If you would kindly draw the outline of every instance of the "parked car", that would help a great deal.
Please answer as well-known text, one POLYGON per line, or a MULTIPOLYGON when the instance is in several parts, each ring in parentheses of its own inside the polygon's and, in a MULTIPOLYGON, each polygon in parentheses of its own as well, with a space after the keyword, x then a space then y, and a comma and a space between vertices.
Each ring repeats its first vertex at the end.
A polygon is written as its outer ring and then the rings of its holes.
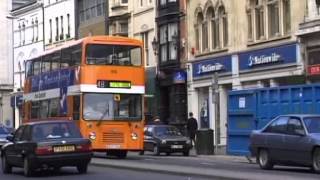
POLYGON ((315 172, 320 173, 320 115, 301 115, 282 115, 275 118, 263 128, 261 130, 253 131, 250 138, 250 145, 249 147, 252 155, 257 157, 257 162, 262 169, 272 169, 274 165, 282 165, 305 166, 311 167, 315 172))
POLYGON ((168 155, 170 155, 170 153, 178 152, 182 152, 184 156, 189 156, 189 152, 191 148, 191 143, 190 139, 182 135, 179 130, 175 127, 170 125, 146 125, 144 129, 144 150, 139 153, 143 155, 145 150, 146 151, 151 151, 155 155, 160 155, 160 153, 164 152, 168 155))
POLYGON ((0 124, 0 149, 6 142, 7 144, 7 139, 6 139, 10 132, 9 131, 7 128, 0 124))
POLYGON ((1 149, 1 161, 3 174, 11 173, 13 167, 19 167, 23 168, 25 176, 31 176, 35 170, 50 169, 57 171, 64 166, 76 166, 79 173, 87 173, 87 168, 92 156, 91 143, 89 139, 83 138, 77 126, 72 121, 54 120, 55 121, 33 122, 22 125, 16 130, 14 134, 7 137, 8 142, 1 149))

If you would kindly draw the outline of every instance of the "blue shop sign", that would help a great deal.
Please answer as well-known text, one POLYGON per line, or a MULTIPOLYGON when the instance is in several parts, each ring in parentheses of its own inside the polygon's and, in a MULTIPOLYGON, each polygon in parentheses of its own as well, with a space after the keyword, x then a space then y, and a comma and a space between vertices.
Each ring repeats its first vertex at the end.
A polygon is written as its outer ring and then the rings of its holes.
POLYGON ((180 71, 175 72, 173 80, 175 85, 176 84, 184 83, 186 82, 186 78, 187 76, 185 71, 182 70, 180 71))
POLYGON ((233 71, 232 70, 232 63, 231 56, 224 56, 222 57, 221 57, 210 59, 203 60, 199 62, 193 63, 193 77, 199 77, 214 73, 215 72, 224 73, 233 71))
POLYGON ((294 44, 290 44, 274 47, 258 50, 242 53, 239 54, 239 69, 242 70, 248 70, 257 68, 268 67, 276 66, 282 64, 296 63, 297 59, 297 45, 296 43, 294 44))

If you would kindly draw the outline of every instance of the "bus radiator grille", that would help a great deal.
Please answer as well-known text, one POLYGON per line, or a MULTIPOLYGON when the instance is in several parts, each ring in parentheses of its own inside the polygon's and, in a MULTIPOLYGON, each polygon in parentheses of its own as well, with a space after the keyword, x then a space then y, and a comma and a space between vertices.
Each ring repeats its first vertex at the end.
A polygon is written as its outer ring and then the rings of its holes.
POLYGON ((116 132, 111 133, 105 132, 107 133, 103 133, 103 136, 102 141, 106 143, 124 143, 124 134, 122 133, 114 133, 116 132))

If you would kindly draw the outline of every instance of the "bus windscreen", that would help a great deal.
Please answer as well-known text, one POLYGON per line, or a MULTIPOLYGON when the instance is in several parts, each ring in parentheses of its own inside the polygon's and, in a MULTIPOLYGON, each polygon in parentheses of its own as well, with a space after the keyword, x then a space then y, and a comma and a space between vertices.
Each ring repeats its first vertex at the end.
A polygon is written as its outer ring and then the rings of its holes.
POLYGON ((135 94, 116 94, 94 93, 84 93, 83 110, 83 118, 86 120, 141 120, 142 116, 142 96, 135 94))
POLYGON ((142 62, 141 49, 139 46, 121 45, 96 44, 88 44, 86 50, 86 63, 92 65, 115 65, 136 66, 141 66, 142 62))

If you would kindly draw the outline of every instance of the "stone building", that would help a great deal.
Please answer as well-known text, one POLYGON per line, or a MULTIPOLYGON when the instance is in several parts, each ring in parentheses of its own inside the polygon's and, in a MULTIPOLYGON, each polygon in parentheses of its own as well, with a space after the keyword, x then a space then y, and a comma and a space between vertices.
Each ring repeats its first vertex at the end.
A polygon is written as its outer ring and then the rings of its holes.
POLYGON ((12 59, 13 55, 12 48, 12 20, 9 13, 12 8, 12 1, 0 1, 0 22, 2 31, 2 35, 0 45, 1 50, 0 53, 0 110, 0 124, 4 124, 11 127, 13 126, 13 114, 11 110, 10 103, 10 94, 13 89, 13 72, 12 59))
POLYGON ((24 5, 12 10, 10 15, 12 16, 13 26, 13 53, 14 57, 13 62, 13 85, 14 87, 12 97, 12 105, 14 110, 14 114, 15 124, 17 126, 21 123, 22 117, 22 96, 23 90, 24 85, 25 61, 32 58, 36 56, 40 53, 44 51, 44 40, 43 33, 44 35, 43 16, 43 6, 41 1, 32 1, 24 5))
POLYGON ((156 106, 156 94, 155 96, 156 88, 156 80, 155 82, 157 69, 156 67, 157 63, 155 53, 153 49, 152 42, 156 35, 155 20, 155 0, 140 0, 138 1, 133 1, 132 6, 132 31, 130 29, 129 32, 132 32, 132 36, 134 38, 139 39, 143 42, 144 46, 144 61, 146 77, 146 84, 145 107, 145 111, 147 120, 151 120, 149 119, 156 114, 157 107, 156 106))
POLYGON ((45 50, 60 46, 67 42, 76 39, 76 18, 75 14, 76 0, 43 0, 43 7, 44 15, 43 13, 44 23, 44 38, 45 50))
POLYGON ((274 0, 192 0, 187 3, 188 15, 188 47, 187 47, 189 63, 188 74, 188 110, 194 112, 199 122, 201 128, 210 128, 214 130, 214 141, 215 147, 223 153, 227 142, 227 131, 228 123, 227 119, 228 103, 228 91, 234 90, 255 88, 280 86, 294 84, 305 83, 304 68, 304 59, 301 54, 301 44, 298 40, 296 33, 299 28, 299 23, 303 22, 306 11, 306 1, 274 0))
POLYGON ((103 35, 108 34, 108 26, 107 22, 108 16, 108 5, 109 1, 107 0, 77 0, 77 6, 76 10, 77 14, 76 23, 77 37, 80 38, 93 35, 103 35))
POLYGON ((319 38, 320 32, 320 1, 316 0, 308 0, 307 3, 307 14, 304 19, 299 26, 299 29, 297 33, 297 36, 299 36, 301 42, 303 46, 302 45, 302 50, 304 57, 306 60, 306 70, 307 82, 310 83, 319 83, 320 81, 319 77, 320 73, 320 60, 318 59, 320 54, 320 42, 319 38))

